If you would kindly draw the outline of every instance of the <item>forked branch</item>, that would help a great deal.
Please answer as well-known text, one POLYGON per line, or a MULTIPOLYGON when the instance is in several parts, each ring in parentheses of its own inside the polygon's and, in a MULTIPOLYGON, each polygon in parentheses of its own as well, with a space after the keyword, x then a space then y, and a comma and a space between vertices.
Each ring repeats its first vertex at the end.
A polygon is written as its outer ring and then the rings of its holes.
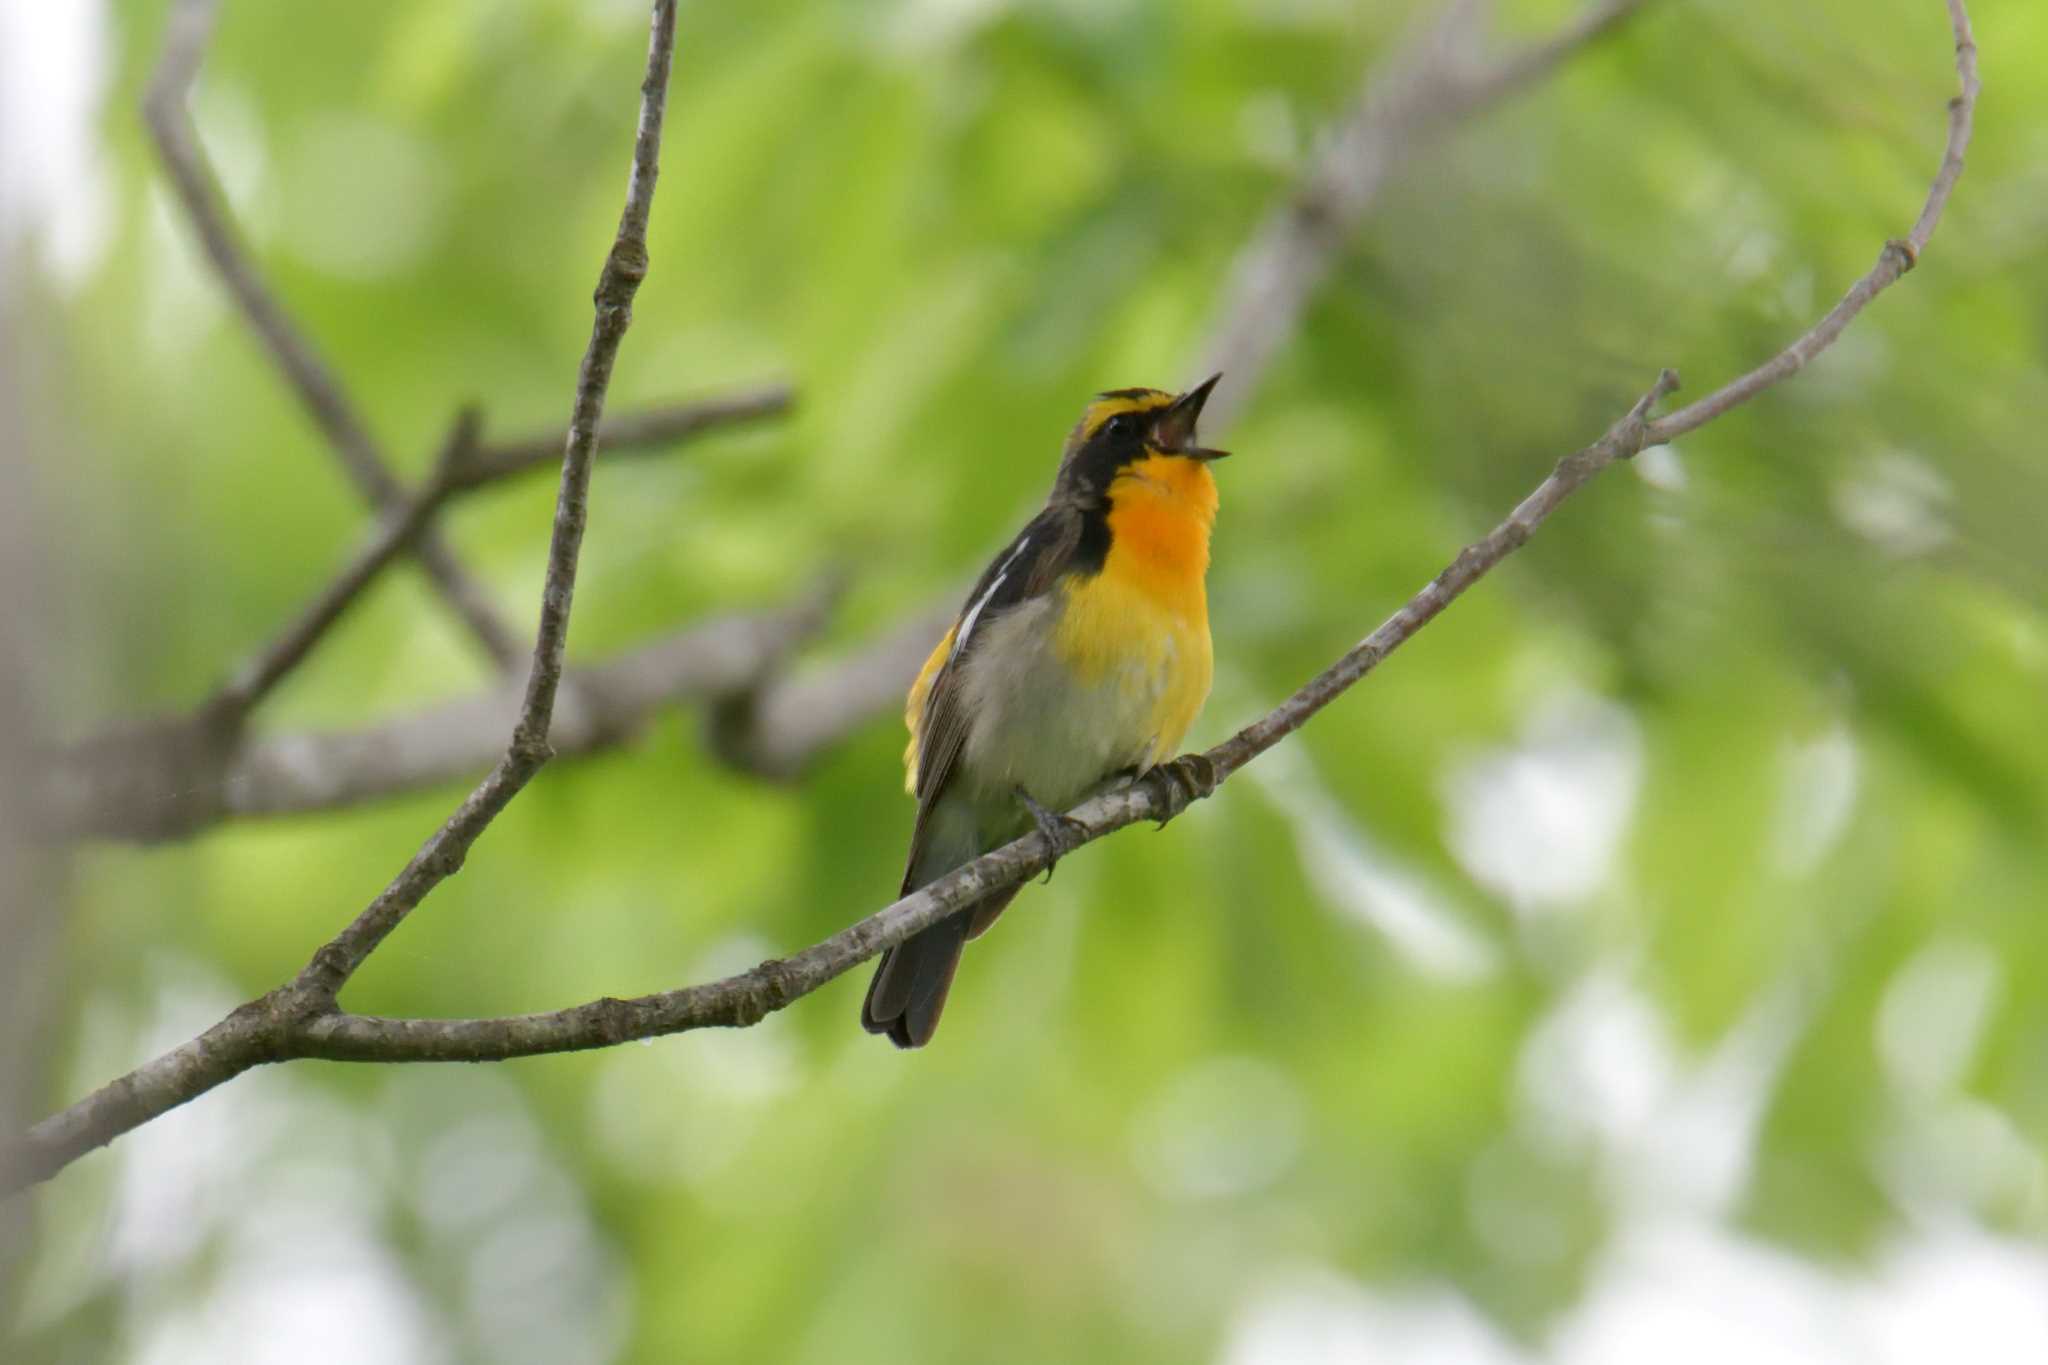
MULTIPOLYGON (((177 198, 217 276, 334 451, 362 498, 388 519, 402 515, 405 491, 345 390, 262 277, 234 225, 223 193, 194 130, 187 102, 213 32, 220 0, 179 0, 173 8, 159 60, 143 99, 145 117, 177 198)), ((430 579, 501 669, 515 668, 520 652, 515 635, 497 614, 482 586, 469 576, 437 534, 427 527, 417 535, 415 550, 430 579)))
MULTIPOLYGON (((346 613, 453 500, 560 462, 561 430, 489 441, 459 416, 426 483, 374 522, 360 546, 284 627, 243 661, 211 695, 188 712, 122 725, 43 753, 29 766, 36 832, 46 838, 106 837, 149 841, 188 837, 223 819, 330 808, 474 776, 494 763, 519 700, 516 679, 503 679, 472 695, 351 730, 259 734, 246 724, 256 706, 323 643, 346 613)), ((822 625, 830 596, 811 591, 792 605, 693 625, 604 661, 574 669, 572 752, 586 752, 634 735, 654 708, 684 700, 722 698, 757 685, 822 625)), ((767 385, 607 418, 600 433, 604 464, 662 450, 706 434, 781 414, 794 401, 787 385, 767 385)))

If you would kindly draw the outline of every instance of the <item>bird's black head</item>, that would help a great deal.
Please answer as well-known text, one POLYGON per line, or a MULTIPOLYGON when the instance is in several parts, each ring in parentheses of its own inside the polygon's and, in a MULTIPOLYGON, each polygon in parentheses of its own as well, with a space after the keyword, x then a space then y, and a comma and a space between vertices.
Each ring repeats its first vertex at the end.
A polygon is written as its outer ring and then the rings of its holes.
POLYGON ((1166 457, 1206 462, 1223 457, 1227 452, 1201 447, 1196 440, 1196 421, 1220 374, 1181 394, 1146 388, 1120 389, 1099 394, 1090 404, 1066 442, 1057 487, 1073 494, 1102 494, 1123 468, 1147 458, 1166 457))

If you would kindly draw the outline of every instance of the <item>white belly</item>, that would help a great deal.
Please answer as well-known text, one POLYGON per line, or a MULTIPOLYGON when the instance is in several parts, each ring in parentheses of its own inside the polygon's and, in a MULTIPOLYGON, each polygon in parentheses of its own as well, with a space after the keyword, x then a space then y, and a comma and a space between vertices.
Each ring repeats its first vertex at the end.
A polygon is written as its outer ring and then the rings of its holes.
POLYGON ((980 628, 985 635, 964 662, 962 700, 972 720, 956 774, 981 800, 1009 800, 1019 786, 1042 804, 1061 810, 1076 804, 1110 775, 1148 761, 1157 739, 1157 720, 1174 660, 1170 649, 1154 659, 1135 656, 1086 684, 1054 654, 1051 624, 1057 603, 1050 597, 1031 602, 980 628))

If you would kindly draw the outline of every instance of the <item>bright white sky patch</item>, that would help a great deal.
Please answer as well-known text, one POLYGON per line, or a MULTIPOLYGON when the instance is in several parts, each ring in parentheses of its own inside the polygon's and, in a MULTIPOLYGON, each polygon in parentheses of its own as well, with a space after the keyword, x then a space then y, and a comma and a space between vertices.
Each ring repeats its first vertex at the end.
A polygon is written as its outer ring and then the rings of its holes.
POLYGON ((1830 496, 1836 516, 1843 524, 1894 557, 1906 558, 1924 555, 1948 543, 1953 534, 1948 514, 1953 495, 1946 478, 1920 457, 1892 450, 1870 457, 1849 475, 1837 481, 1830 496))
POLYGON ((1300 745, 1282 745, 1266 753, 1245 775, 1288 819, 1304 872, 1318 893, 1329 903, 1382 934, 1409 965, 1427 975, 1448 980, 1471 980, 1492 974, 1499 965, 1494 945, 1470 927, 1423 875, 1377 847, 1322 784, 1300 745))
POLYGON ((1860 752, 1847 726, 1837 723, 1810 740, 1789 746, 1783 758, 1783 774, 1778 816, 1774 822, 1773 862, 1784 874, 1799 875, 1813 870, 1844 834, 1860 788, 1860 752))
POLYGON ((1474 879, 1499 895, 1523 916, 1564 908, 1589 896, 1608 879, 1641 784, 1643 763, 1638 725, 1626 709, 1585 692, 1573 692, 1546 701, 1531 713, 1516 744, 1479 753, 1455 765, 1443 784, 1450 849, 1474 879))
POLYGON ((60 285, 77 285, 98 264, 109 241, 113 195, 100 151, 97 124, 106 81, 107 39, 105 9, 90 0, 22 0, 0 5, 0 253, 10 252, 25 235, 40 238, 41 262, 60 285))
POLYGON ((1675 494, 1684 492, 1688 486, 1688 477, 1683 463, 1675 448, 1666 442, 1645 447, 1629 464, 1641 481, 1662 492, 1675 494))
POLYGON ((1448 1288, 1430 1285, 1376 1292, 1330 1268, 1306 1267, 1257 1288, 1247 1298, 1227 1332, 1220 1359, 1226 1365, 1529 1365, 1529 1358, 1514 1348, 1469 1301, 1448 1288))
POLYGON ((1956 1086, 1974 1057, 1997 990, 2000 969, 1994 954, 1980 942, 1945 938, 1922 948, 1896 975, 1886 989, 1877 1020, 1877 1049, 1889 1079, 1908 1094, 1925 1099, 1956 1086))

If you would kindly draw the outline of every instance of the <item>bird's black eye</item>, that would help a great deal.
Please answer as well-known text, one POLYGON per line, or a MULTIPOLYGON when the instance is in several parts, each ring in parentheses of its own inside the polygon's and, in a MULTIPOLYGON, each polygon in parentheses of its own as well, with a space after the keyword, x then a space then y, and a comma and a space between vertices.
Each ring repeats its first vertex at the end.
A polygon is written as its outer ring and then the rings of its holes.
POLYGON ((1109 420, 1104 429, 1106 436, 1113 440, 1120 442, 1129 440, 1137 435, 1140 427, 1140 422, 1136 413, 1124 412, 1115 415, 1109 420))

